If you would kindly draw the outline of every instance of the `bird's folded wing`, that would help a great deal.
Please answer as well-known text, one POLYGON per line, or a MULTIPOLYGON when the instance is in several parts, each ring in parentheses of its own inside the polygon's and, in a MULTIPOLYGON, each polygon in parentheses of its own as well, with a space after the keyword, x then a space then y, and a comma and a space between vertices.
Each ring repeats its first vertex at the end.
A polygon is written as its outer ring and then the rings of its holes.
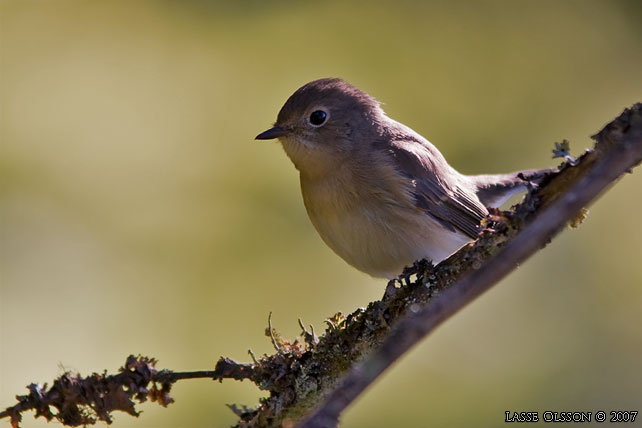
POLYGON ((452 231, 459 230, 471 238, 476 238, 478 234, 480 221, 489 213, 486 208, 479 200, 473 191, 466 188, 465 178, 452 169, 445 161, 440 153, 424 141, 410 141, 396 141, 388 145, 386 150, 391 157, 397 169, 411 181, 416 205, 439 221, 443 226, 452 231), (435 162, 438 158, 444 162, 435 162))

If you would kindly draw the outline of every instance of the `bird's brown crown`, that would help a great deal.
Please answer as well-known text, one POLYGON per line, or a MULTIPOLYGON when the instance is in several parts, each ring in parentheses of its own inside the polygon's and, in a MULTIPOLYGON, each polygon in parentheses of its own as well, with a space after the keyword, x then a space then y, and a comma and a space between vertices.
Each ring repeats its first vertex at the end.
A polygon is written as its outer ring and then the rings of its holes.
POLYGON ((360 110, 364 112, 373 112, 379 108, 379 103, 371 96, 339 78, 324 78, 307 83, 290 96, 278 114, 277 123, 282 123, 304 111, 313 104, 325 104, 339 111, 360 110))

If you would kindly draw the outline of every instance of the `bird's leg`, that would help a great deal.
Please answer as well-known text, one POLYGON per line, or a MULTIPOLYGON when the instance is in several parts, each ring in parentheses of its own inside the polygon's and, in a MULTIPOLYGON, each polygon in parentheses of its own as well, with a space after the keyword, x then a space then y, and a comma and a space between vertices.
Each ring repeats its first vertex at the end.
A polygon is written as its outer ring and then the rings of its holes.
POLYGON ((412 275, 416 275, 415 283, 421 283, 424 277, 431 272, 434 267, 431 261, 424 259, 413 262, 413 265, 405 267, 403 271, 399 277, 392 279, 388 282, 384 296, 384 300, 393 297, 399 289, 405 286, 409 286, 413 283, 411 280, 412 275), (399 286, 396 286, 398 282, 399 286))
POLYGON ((392 279, 388 281, 382 300, 388 300, 395 296, 398 290, 396 286, 396 281, 397 283, 398 279, 392 279))
POLYGON ((416 275, 416 282, 420 282, 420 280, 424 275, 426 271, 431 269, 433 266, 432 262, 425 259, 414 261, 412 266, 406 267, 399 278, 400 283, 405 282, 405 285, 408 286, 412 283, 410 279, 412 275, 416 275))

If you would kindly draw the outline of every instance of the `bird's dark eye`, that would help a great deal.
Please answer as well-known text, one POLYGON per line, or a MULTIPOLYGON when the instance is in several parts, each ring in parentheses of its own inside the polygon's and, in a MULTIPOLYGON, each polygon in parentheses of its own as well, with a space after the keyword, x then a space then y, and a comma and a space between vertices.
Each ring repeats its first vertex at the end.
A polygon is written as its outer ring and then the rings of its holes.
POLYGON ((310 114, 309 121, 313 126, 319 126, 323 124, 326 121, 327 117, 327 113, 321 110, 316 110, 310 114))

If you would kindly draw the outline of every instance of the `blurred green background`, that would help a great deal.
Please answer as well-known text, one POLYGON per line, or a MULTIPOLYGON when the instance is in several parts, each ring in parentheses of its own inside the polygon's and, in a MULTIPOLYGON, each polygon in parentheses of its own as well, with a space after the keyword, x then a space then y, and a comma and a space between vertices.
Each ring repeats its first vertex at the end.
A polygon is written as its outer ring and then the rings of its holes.
MULTIPOLYGON (((353 270, 326 248, 308 221, 299 192, 297 174, 277 143, 252 141, 255 135, 270 126, 286 97, 307 81, 326 76, 341 76, 383 101, 388 114, 429 138, 462 173, 496 172, 557 165, 550 157, 554 141, 569 138, 574 155, 592 144, 588 137, 632 103, 642 100, 642 4, 638 1, 513 1, 365 2, 65 1, 1 0, 1 166, 0 407, 10 406, 30 381, 50 381, 65 369, 88 372, 117 369, 131 352, 157 357, 162 368, 190 370, 211 368, 220 355, 248 361, 247 348, 259 354, 272 351, 263 331, 270 310, 276 327, 288 337, 298 334, 297 317, 322 329, 324 319, 337 311, 347 313, 381 296, 386 284, 353 270)), ((580 230, 567 231, 486 295, 452 319, 397 364, 346 412, 342 427, 435 426, 495 426, 503 424, 505 411, 556 411, 639 410, 642 393, 642 169, 625 178, 595 204, 580 230)), ((224 403, 255 404, 262 393, 248 382, 181 381, 172 392, 177 402, 166 409, 147 403, 139 420, 117 413, 114 427, 225 427, 237 420, 224 403)), ((23 427, 46 426, 27 413, 23 427)))

